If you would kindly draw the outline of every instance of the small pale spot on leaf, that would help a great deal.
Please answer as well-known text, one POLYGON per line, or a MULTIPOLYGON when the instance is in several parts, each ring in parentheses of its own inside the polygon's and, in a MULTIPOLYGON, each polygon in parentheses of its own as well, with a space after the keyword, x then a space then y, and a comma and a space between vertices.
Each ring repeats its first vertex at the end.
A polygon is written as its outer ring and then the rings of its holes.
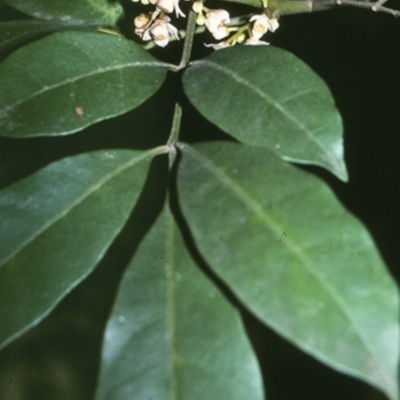
POLYGON ((82 117, 84 115, 84 111, 82 107, 75 107, 75 112, 78 116, 82 117))

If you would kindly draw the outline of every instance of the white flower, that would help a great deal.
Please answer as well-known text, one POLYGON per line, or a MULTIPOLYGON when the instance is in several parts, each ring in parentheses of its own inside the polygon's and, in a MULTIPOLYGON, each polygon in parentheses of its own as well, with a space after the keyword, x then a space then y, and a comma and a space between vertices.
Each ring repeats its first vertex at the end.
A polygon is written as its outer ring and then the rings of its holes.
POLYGON ((250 18, 250 22, 254 22, 253 26, 252 27, 252 36, 256 39, 260 39, 263 35, 269 31, 270 31, 274 32, 279 26, 279 24, 276 18, 271 18, 271 19, 264 14, 260 14, 262 15, 255 15, 250 18))
POLYGON ((275 18, 271 18, 270 21, 270 29, 273 33, 274 32, 279 28, 279 24, 277 19, 275 18))
POLYGON ((152 38, 157 45, 161 47, 165 47, 168 44, 169 40, 169 32, 168 27, 166 22, 162 20, 158 21, 160 22, 155 21, 155 22, 149 30, 149 33, 152 38))
POLYGON ((250 37, 243 43, 246 45, 269 45, 270 43, 263 41, 260 40, 254 37, 250 37))
POLYGON ((207 28, 216 40, 220 40, 228 36, 231 31, 232 30, 225 25, 230 22, 230 16, 227 10, 221 9, 217 9, 215 10, 210 10, 206 13, 206 17, 205 24, 207 28))
POLYGON ((170 36, 171 36, 178 40, 180 40, 178 30, 165 18, 163 19, 156 19, 152 25, 143 33, 142 38, 145 42, 152 39, 157 46, 164 47, 169 43, 170 36))
POLYGON ((255 15, 250 18, 250 22, 254 22, 252 28, 252 37, 259 39, 266 33, 268 32, 269 28, 269 18, 264 14, 260 14, 262 15, 255 15))
POLYGON ((276 18, 274 18, 270 19, 267 15, 263 14, 259 15, 254 15, 250 18, 250 22, 254 22, 252 28, 252 35, 255 39, 259 39, 265 34, 269 31, 270 31, 274 32, 279 26, 279 24, 276 18))
POLYGON ((143 32, 139 33, 137 33, 137 34, 142 37, 140 38, 144 41, 148 41, 152 40, 152 36, 150 34, 150 29, 148 29, 143 32))
MULTIPOLYGON (((135 29, 134 31, 136 35, 140 36, 144 41, 143 36, 143 35, 145 31, 148 27, 151 21, 151 17, 149 14, 145 14, 143 13, 138 16, 134 19, 134 23, 135 29)), ((146 39, 151 41, 151 38, 146 39)))
POLYGON ((179 16, 184 17, 185 17, 185 15, 182 11, 179 6, 179 0, 159 0, 155 2, 157 8, 165 13, 169 14, 173 12, 175 10, 176 15, 177 19, 179 16))
POLYGON ((232 46, 228 43, 224 41, 217 43, 212 43, 208 44, 204 43, 204 46, 209 48, 213 48, 214 50, 218 50, 224 48, 226 48, 232 46))
POLYGON ((150 18, 149 14, 143 14, 145 13, 138 15, 134 20, 134 25, 136 29, 141 29, 145 28, 148 23, 149 23, 151 18, 150 18))

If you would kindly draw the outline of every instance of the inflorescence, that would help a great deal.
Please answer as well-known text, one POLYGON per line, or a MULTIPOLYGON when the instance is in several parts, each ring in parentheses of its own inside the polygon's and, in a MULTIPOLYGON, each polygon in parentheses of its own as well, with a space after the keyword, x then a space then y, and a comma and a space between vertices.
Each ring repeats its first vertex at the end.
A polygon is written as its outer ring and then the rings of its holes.
MULTIPOLYGON (((204 6, 203 0, 197 0, 192 3, 192 9, 197 15, 196 24, 205 27, 218 42, 216 43, 206 44, 206 46, 215 49, 219 49, 232 46, 241 43, 249 45, 268 45, 269 43, 260 39, 269 31, 274 32, 279 26, 278 20, 274 17, 268 15, 268 10, 266 9, 260 14, 254 14, 239 20, 241 22, 232 23, 229 12, 224 9, 210 9, 204 6)), ((153 41, 157 46, 164 47, 168 44, 170 40, 179 40, 181 35, 176 27, 171 22, 171 18, 166 14, 171 14, 175 13, 176 18, 182 17, 186 17, 179 6, 179 0, 131 0, 135 2, 141 1, 142 4, 151 4, 155 6, 155 10, 148 13, 143 13, 134 18, 134 22, 135 34, 139 36, 143 41, 153 41)))

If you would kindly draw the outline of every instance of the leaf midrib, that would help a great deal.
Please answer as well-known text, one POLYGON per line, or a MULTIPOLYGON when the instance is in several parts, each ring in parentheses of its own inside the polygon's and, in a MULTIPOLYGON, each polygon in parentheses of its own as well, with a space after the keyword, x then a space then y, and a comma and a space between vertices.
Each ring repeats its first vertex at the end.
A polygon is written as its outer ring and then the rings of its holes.
MULTIPOLYGON (((285 243, 293 255, 298 257, 307 270, 321 285, 331 297, 341 311, 352 327, 367 351, 371 355, 374 362, 378 369, 383 380, 392 388, 392 383, 388 377, 391 375, 386 366, 376 360, 380 358, 376 356, 376 352, 373 346, 367 338, 359 330, 356 323, 346 309, 346 305, 342 302, 337 294, 335 289, 330 286, 316 270, 311 268, 312 262, 303 254, 299 248, 289 237, 285 237, 285 243)), ((215 176, 233 192, 245 206, 254 212, 266 225, 278 237, 282 234, 282 229, 278 228, 279 225, 270 217, 265 212, 262 206, 251 198, 241 186, 237 184, 221 169, 211 160, 191 147, 185 144, 179 143, 180 149, 190 154, 208 169, 215 174, 215 176)))
POLYGON ((248 88, 272 106, 297 127, 318 146, 325 155, 326 159, 329 160, 332 166, 339 170, 341 169, 334 157, 330 153, 326 148, 322 142, 315 137, 314 133, 303 124, 277 101, 244 78, 234 71, 219 64, 208 60, 200 60, 192 63, 191 65, 205 65, 215 69, 223 73, 238 83, 248 88))
POLYGON ((177 357, 176 344, 176 298, 175 269, 175 230, 173 217, 167 205, 164 206, 167 208, 166 213, 166 226, 167 232, 165 246, 167 265, 166 271, 167 287, 167 318, 169 343, 169 353, 170 369, 171 375, 169 400, 175 400, 178 398, 177 387, 177 380, 176 361, 177 357))
POLYGON ((110 66, 105 68, 98 68, 88 73, 79 75, 72 78, 69 78, 59 82, 56 84, 48 86, 43 86, 43 88, 35 92, 30 95, 25 97, 19 101, 7 106, 1 110, 0 110, 3 114, 8 112, 17 106, 27 101, 48 91, 57 89, 58 88, 69 84, 74 83, 80 80, 94 76, 98 74, 106 73, 112 71, 130 67, 151 67, 170 68, 171 66, 170 64, 161 62, 153 61, 144 61, 140 62, 132 62, 110 66))
POLYGON ((123 164, 122 164, 113 171, 105 175, 95 183, 88 187, 86 191, 83 192, 81 196, 77 197, 75 201, 73 201, 51 219, 36 230, 36 232, 24 241, 11 253, 0 262, 0 267, 8 262, 38 237, 64 217, 68 215, 71 211, 113 178, 127 169, 140 162, 148 158, 167 153, 171 150, 166 146, 161 146, 148 151, 147 151, 123 164))

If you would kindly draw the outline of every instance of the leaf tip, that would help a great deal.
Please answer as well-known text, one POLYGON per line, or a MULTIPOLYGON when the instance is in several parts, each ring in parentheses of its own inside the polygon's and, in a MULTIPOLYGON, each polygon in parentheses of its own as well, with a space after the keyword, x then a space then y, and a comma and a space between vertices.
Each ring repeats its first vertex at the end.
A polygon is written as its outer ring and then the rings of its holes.
POLYGON ((343 182, 347 183, 349 180, 349 176, 346 165, 344 161, 341 161, 336 167, 336 168, 331 170, 332 173, 339 179, 343 182))

